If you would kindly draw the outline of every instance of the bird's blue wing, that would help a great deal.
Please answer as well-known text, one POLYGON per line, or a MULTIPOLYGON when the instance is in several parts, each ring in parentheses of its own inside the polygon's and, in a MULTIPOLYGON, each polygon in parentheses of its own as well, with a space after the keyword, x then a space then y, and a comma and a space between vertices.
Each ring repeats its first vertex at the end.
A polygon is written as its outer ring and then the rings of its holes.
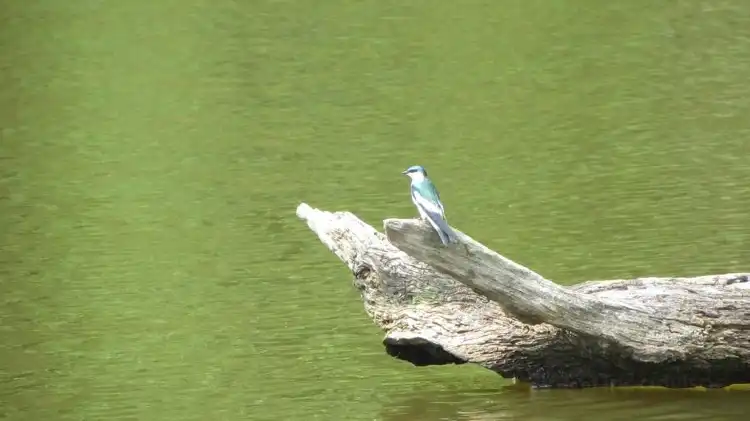
POLYGON ((421 182, 413 184, 412 187, 413 194, 419 194, 424 201, 430 203, 425 203, 425 206, 433 205, 440 214, 441 218, 445 218, 445 213, 443 205, 440 199, 440 196, 438 191, 434 184, 428 179, 421 182))
POLYGON ((442 206, 439 206, 431 200, 426 199, 418 190, 412 190, 412 199, 423 217, 427 219, 439 235, 442 242, 446 245, 451 242, 455 242, 456 238, 455 234, 448 224, 444 217, 442 206))

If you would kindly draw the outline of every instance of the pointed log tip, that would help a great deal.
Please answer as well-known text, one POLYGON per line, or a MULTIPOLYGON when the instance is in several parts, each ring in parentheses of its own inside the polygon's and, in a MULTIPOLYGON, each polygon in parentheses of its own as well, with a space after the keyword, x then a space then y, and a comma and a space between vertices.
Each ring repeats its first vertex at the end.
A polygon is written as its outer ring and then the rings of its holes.
POLYGON ((296 209, 296 214, 298 218, 303 219, 307 219, 310 214, 313 210, 309 205, 303 202, 301 202, 296 209))

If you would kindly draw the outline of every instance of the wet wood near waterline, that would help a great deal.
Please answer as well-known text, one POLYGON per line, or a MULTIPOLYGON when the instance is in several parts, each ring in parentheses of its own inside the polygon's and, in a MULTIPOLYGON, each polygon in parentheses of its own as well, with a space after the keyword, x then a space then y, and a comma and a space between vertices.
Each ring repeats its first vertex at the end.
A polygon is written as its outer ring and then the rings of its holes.
POLYGON ((650 385, 672 387, 718 387, 750 382, 750 274, 707 275, 689 278, 646 278, 610 281, 592 281, 565 288, 496 253, 456 229, 460 244, 445 248, 427 223, 411 219, 385 219, 385 235, 348 212, 325 212, 302 203, 296 213, 320 239, 355 274, 354 284, 362 295, 366 312, 386 334, 383 342, 389 355, 419 365, 475 363, 508 378, 515 378, 538 387, 574 387, 650 385))

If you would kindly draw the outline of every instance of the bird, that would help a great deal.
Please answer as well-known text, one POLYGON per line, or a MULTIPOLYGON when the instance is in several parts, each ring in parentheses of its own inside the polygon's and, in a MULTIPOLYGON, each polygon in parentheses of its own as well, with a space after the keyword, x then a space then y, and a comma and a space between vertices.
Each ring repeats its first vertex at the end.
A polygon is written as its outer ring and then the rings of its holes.
POLYGON ((438 234, 443 245, 456 242, 456 235, 447 223, 443 203, 442 205, 438 191, 432 181, 428 178, 426 170, 422 166, 416 165, 406 169, 401 173, 411 178, 411 195, 412 201, 416 207, 422 219, 427 220, 438 234))

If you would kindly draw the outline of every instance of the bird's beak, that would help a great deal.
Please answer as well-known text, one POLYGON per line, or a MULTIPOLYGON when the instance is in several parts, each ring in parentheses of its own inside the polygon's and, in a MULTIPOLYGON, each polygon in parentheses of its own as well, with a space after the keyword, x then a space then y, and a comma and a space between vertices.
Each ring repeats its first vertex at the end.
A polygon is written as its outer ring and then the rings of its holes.
POLYGON ((406 170, 405 170, 401 172, 403 173, 401 174, 406 175, 408 171, 406 170))

